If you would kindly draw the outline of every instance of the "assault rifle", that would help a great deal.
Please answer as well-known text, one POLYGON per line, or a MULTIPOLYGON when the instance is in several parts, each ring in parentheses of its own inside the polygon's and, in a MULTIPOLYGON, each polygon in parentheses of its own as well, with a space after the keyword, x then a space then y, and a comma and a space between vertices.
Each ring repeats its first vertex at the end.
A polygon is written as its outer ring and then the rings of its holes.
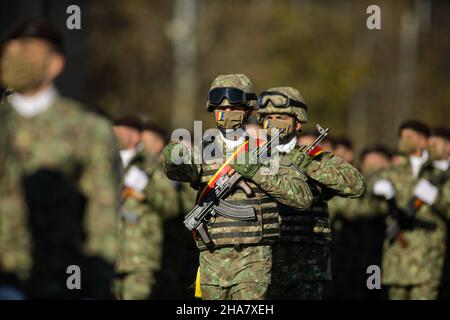
MULTIPOLYGON (((215 216, 220 215, 227 218, 245 221, 254 220, 256 216, 253 206, 249 205, 245 206, 239 205, 239 206, 223 201, 234 189, 238 184, 245 189, 245 184, 240 183, 244 181, 242 175, 234 170, 230 170, 227 174, 222 175, 218 180, 211 191, 185 216, 184 223, 187 229, 191 231, 197 231, 203 243, 210 249, 213 243, 211 238, 205 228, 205 223, 215 216)), ((324 129, 317 124, 317 128, 320 134, 311 144, 302 148, 302 151, 307 152, 312 150, 328 135, 329 129, 324 129)), ((285 130, 282 129, 272 136, 270 140, 260 148, 256 147, 251 153, 257 156, 261 155, 280 135, 285 130)))

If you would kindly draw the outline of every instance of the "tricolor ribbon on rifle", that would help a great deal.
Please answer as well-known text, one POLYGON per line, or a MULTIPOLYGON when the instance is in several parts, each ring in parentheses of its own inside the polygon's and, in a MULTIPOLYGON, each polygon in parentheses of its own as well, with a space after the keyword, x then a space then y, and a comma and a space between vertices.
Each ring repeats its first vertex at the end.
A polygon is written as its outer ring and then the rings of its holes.
MULTIPOLYGON (((246 141, 237 148, 233 153, 222 165, 208 182, 200 194, 198 201, 199 202, 203 201, 208 194, 214 189, 217 182, 222 176, 229 173, 233 168, 229 164, 235 159, 244 151, 248 151, 249 147, 249 141, 247 138, 246 141)), ((268 142, 260 139, 256 139, 256 147, 259 148, 268 142)))

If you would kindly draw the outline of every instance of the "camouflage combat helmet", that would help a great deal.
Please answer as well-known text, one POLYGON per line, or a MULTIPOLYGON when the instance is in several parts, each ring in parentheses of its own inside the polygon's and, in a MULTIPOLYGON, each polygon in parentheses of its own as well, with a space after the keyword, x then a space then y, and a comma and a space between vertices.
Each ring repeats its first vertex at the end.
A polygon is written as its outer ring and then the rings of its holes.
MULTIPOLYGON (((215 78, 213 82, 209 91, 218 88, 233 88, 237 89, 242 90, 245 94, 254 95, 253 85, 250 80, 246 75, 242 74, 228 74, 226 75, 220 75, 215 78)), ((257 105, 256 96, 251 100, 247 100, 243 105, 248 107, 250 109, 256 109, 257 105)), ((219 105, 221 106, 225 106, 232 105, 228 99, 224 98, 219 105)), ((210 99, 207 100, 206 106, 208 112, 212 112, 214 107, 210 104, 210 99)))
POLYGON ((298 90, 292 87, 275 87, 267 90, 260 94, 259 101, 260 104, 257 113, 258 120, 261 124, 265 115, 270 114, 286 114, 295 117, 299 122, 304 123, 308 122, 307 113, 307 108, 303 98, 298 90), (290 105, 288 106, 276 106, 273 104, 280 104, 287 103, 287 99, 285 97, 278 95, 264 95, 267 93, 271 93, 273 92, 278 92, 286 96, 294 101, 292 102, 296 104, 295 106, 290 105))

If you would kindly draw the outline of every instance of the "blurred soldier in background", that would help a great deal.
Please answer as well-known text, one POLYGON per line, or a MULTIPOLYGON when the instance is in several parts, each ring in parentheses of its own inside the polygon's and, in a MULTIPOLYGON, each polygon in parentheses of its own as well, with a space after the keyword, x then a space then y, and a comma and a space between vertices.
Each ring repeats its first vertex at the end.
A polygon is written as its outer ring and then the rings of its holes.
MULTIPOLYGON (((142 136, 143 152, 146 158, 146 171, 149 176, 150 192, 153 195, 148 199, 154 214, 151 222, 148 218, 148 234, 152 235, 146 239, 152 248, 152 252, 154 269, 154 285, 158 278, 162 263, 163 245, 166 240, 163 227, 164 221, 176 217, 180 212, 179 190, 173 181, 168 180, 163 169, 162 158, 162 151, 164 147, 169 141, 167 134, 164 129, 150 122, 145 122, 142 128, 142 136)), ((195 198, 188 202, 192 205, 195 198)), ((173 254, 174 250, 169 254, 173 254)))
POLYGON ((142 300, 150 297, 157 272, 160 268, 162 243, 163 238, 162 221, 163 216, 176 214, 178 210, 176 192, 172 184, 166 178, 162 170, 160 153, 165 143, 164 134, 154 126, 149 124, 143 125, 136 117, 125 117, 114 122, 114 129, 122 147, 120 152, 124 168, 123 185, 121 203, 119 231, 120 247, 117 265, 116 297, 120 299, 142 300))
POLYGON ((333 226, 332 260, 333 270, 333 280, 327 288, 327 298, 334 299, 380 299, 381 295, 379 290, 368 290, 366 283, 367 275, 367 267, 371 265, 381 265, 382 247, 385 234, 385 225, 384 220, 387 213, 387 204, 379 201, 370 191, 374 181, 381 172, 390 166, 390 158, 392 154, 388 148, 380 145, 366 147, 362 152, 360 157, 361 171, 367 182, 367 191, 360 199, 353 199, 337 197, 330 200, 329 205, 333 226))
POLYGON ((324 152, 318 147, 307 153, 303 152, 297 144, 297 133, 301 131, 302 123, 307 123, 307 108, 299 91, 290 87, 271 88, 260 95, 258 101, 258 116, 264 128, 272 128, 285 129, 278 148, 282 158, 282 162, 307 175, 309 185, 313 193, 313 202, 310 209, 301 209, 284 204, 278 203, 280 226, 280 237, 273 249, 273 264, 272 283, 270 291, 272 299, 322 299, 325 282, 331 280, 330 252, 331 232, 330 220, 328 212, 327 201, 335 195, 345 197, 358 197, 362 195, 365 189, 365 183, 363 178, 356 169, 342 159, 328 152, 324 152))
POLYGON ((2 287, 9 286, 14 289, 5 292, 21 292, 32 298, 110 298, 114 272, 113 267, 117 252, 117 200, 119 180, 114 169, 117 157, 117 148, 109 123, 84 109, 78 102, 61 96, 54 86, 54 82, 64 69, 65 59, 62 41, 59 33, 45 21, 27 20, 11 30, 1 44, 1 82, 5 87, 14 91, 8 103, 1 105, 0 131, 2 159, 0 185, 0 268, 2 287), (67 286, 68 268, 71 264, 81 268, 81 290, 70 290, 67 286))
POLYGON ((307 129, 309 130, 302 131, 300 135, 298 136, 297 143, 300 146, 304 145, 308 145, 312 143, 318 136, 318 134, 317 130, 313 129, 307 129))
MULTIPOLYGON (((197 271, 198 259, 198 251, 192 239, 192 234, 188 233, 183 223, 184 216, 189 213, 195 204, 197 193, 189 184, 176 181, 169 181, 165 175, 163 178, 172 183, 177 193, 177 200, 178 210, 176 215, 168 217, 164 221, 164 238, 161 262, 161 267, 153 293, 151 298, 160 299, 184 299, 193 300, 192 289, 192 281, 195 277, 197 271)), ((183 141, 184 145, 191 146, 190 141, 183 141)), ((165 139, 168 140, 164 132, 165 139)), ((161 130, 156 130, 162 133, 161 130)))
POLYGON ((443 127, 432 129, 430 136, 428 140, 428 149, 430 160, 434 166, 438 169, 442 171, 447 171, 449 167, 450 155, 450 130, 443 127))
POLYGON ((387 220, 388 232, 388 238, 385 242, 382 269, 382 283, 388 286, 389 299, 433 299, 437 297, 439 285, 441 280, 445 250, 446 230, 445 221, 439 216, 437 208, 448 210, 448 197, 439 192, 445 179, 440 169, 434 165, 432 160, 437 160, 437 153, 433 152, 433 159, 429 159, 427 149, 427 140, 430 133, 428 127, 419 121, 406 121, 400 126, 398 150, 404 155, 398 165, 394 166, 382 173, 379 180, 375 181, 373 188, 374 194, 383 197, 388 201, 390 215, 387 220), (388 231, 398 229, 398 232, 388 231))
POLYGON ((122 163, 122 170, 128 167, 132 161, 142 149, 141 137, 142 125, 141 121, 136 117, 128 115, 114 121, 113 126, 113 130, 117 138, 119 146, 119 150, 120 156, 122 163))
MULTIPOLYGON (((245 163, 230 163, 231 167, 242 175, 252 191, 250 195, 238 189, 224 200, 237 206, 251 205, 255 211, 255 220, 241 221, 218 215, 205 226, 213 242, 213 248, 208 248, 196 235, 197 245, 200 250, 200 282, 203 299, 265 299, 271 279, 272 259, 271 245, 279 236, 277 202, 301 209, 309 208, 312 198, 304 173, 280 164, 278 173, 274 175, 262 175, 261 163, 250 163, 248 151, 244 151, 245 163)), ((207 104, 207 111, 214 112, 219 132, 215 135, 204 139, 202 149, 213 146, 211 154, 206 155, 201 164, 196 164, 191 160, 177 165, 172 157, 172 151, 181 144, 171 143, 164 150, 166 174, 170 179, 189 182, 201 192, 225 161, 225 156, 243 144, 248 139, 248 135, 242 128, 244 122, 256 106, 256 96, 250 81, 244 74, 234 74, 230 75, 219 75, 212 83, 207 104)), ((182 147, 183 158, 192 159, 196 149, 182 147)))
POLYGON ((362 152, 360 156, 360 160, 361 172, 367 177, 375 175, 380 172, 387 169, 392 165, 391 161, 393 154, 391 150, 387 147, 383 145, 373 145, 365 148, 362 152))
POLYGON ((334 139, 334 146, 333 153, 337 156, 343 159, 347 162, 349 163, 353 163, 354 158, 354 154, 353 145, 351 141, 348 137, 340 137, 334 139))
POLYGON ((152 160, 157 162, 158 164, 162 165, 162 151, 164 147, 169 141, 167 134, 165 130, 155 124, 149 122, 143 123, 142 130, 141 138, 143 145, 145 154, 152 160))
MULTIPOLYGON (((450 175, 449 171, 450 161, 450 131, 448 128, 440 127, 432 130, 428 143, 428 150, 432 164, 437 170, 440 170, 442 177, 442 181, 435 201, 432 206, 436 213, 443 217, 446 223, 447 229, 448 231, 450 222, 450 175)), ((443 270, 442 282, 439 297, 441 299, 450 299, 450 240, 447 231, 446 238, 446 251, 443 270)))
POLYGON ((177 193, 177 197, 178 210, 176 215, 164 220, 164 240, 163 244, 161 268, 157 278, 157 283, 152 298, 159 299, 182 300, 193 300, 192 289, 193 280, 197 271, 198 261, 198 251, 192 239, 192 233, 186 232, 186 228, 183 223, 184 217, 194 207, 197 193, 189 184, 173 181, 169 181, 173 183, 177 193))

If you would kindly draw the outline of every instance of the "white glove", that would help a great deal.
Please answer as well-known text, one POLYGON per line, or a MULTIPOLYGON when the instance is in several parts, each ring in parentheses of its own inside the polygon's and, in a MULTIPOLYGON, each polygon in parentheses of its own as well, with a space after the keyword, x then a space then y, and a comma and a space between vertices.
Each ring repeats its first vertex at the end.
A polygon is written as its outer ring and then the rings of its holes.
POLYGON ((389 200, 395 197, 395 189, 393 185, 389 180, 385 179, 382 179, 375 182, 373 188, 373 193, 378 196, 381 196, 389 200))
POLYGON ((414 196, 420 199, 429 205, 431 205, 435 202, 438 195, 438 188, 425 179, 420 179, 414 190, 414 196))
POLYGON ((131 166, 128 170, 125 176, 124 181, 124 185, 131 188, 141 192, 144 190, 150 180, 144 171, 135 166, 131 166))

